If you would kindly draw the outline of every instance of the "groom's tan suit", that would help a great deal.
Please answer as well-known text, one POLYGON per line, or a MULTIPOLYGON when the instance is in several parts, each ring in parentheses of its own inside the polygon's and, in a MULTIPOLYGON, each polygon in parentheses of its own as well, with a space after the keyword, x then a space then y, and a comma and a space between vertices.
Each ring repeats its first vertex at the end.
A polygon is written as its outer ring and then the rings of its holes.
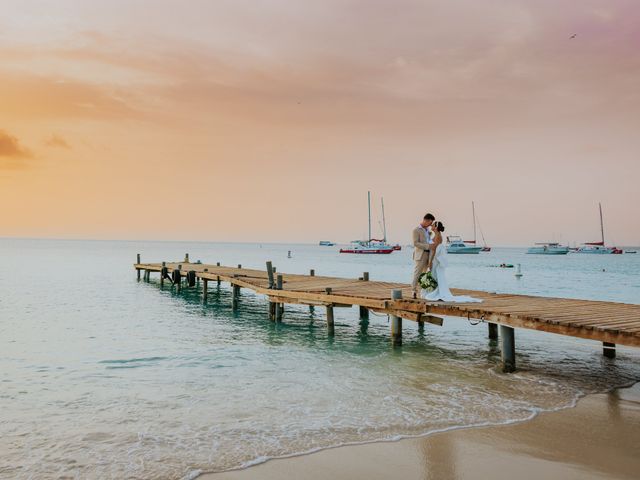
POLYGON ((430 239, 428 238, 427 231, 420 225, 413 230, 413 239, 414 251, 413 253, 414 267, 412 286, 415 293, 419 290, 418 283, 419 276, 426 271, 429 259, 430 251, 430 239))

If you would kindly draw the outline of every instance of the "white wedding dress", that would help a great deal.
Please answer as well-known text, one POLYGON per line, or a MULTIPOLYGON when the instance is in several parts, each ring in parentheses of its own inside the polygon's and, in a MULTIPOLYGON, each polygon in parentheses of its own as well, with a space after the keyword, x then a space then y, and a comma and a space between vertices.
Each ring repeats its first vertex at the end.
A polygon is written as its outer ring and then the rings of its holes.
POLYGON ((420 296, 427 301, 439 301, 465 303, 482 302, 482 300, 468 296, 454 296, 449 289, 446 274, 448 263, 446 247, 442 242, 436 247, 431 271, 438 284, 437 288, 430 292, 423 289, 420 296))

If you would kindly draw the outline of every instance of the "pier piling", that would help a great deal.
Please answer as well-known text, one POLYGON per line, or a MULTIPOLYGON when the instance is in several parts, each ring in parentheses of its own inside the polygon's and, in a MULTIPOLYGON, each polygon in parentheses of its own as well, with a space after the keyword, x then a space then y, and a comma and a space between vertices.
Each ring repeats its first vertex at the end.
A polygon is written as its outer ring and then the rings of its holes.
MULTIPOLYGON (((276 322, 281 322, 283 317, 284 311, 284 304, 277 301, 276 305, 275 314, 275 318, 276 322)), ((276 289, 278 290, 282 290, 283 286, 283 278, 282 274, 278 274, 276 278, 276 289)), ((275 267, 274 270, 275 272, 275 267)))
POLYGON ((616 347, 615 343, 605 342, 603 342, 603 355, 607 358, 615 358, 616 356, 616 347))
POLYGON ((238 304, 240 292, 240 286, 234 284, 233 286, 232 284, 232 310, 236 311, 238 307, 238 304))
POLYGON ((177 291, 180 292, 181 288, 181 272, 179 268, 178 269, 174 269, 172 273, 172 280, 173 284, 177 287, 177 291))
MULTIPOLYGON (((138 252, 137 257, 137 265, 140 265, 141 261, 141 256, 138 252)), ((141 276, 140 274, 140 270, 138 267, 137 272, 137 280, 139 281, 141 276)))
MULTIPOLYGON (((328 334, 332 336, 335 334, 334 317, 334 308, 332 304, 326 305, 326 310, 327 324, 328 334)), ((332 295, 332 288, 328 287, 324 290, 327 295, 332 295)))
MULTIPOLYGON (((398 346, 402 345, 402 318, 395 315, 391 315, 391 334, 392 342, 393 346, 398 346)), ((402 290, 398 289, 393 289, 391 296, 392 300, 398 300, 402 299, 402 290)))
POLYGON ((502 339, 502 348, 501 352, 502 364, 502 371, 505 373, 509 373, 514 372, 516 368, 515 351, 515 342, 514 329, 504 325, 500 325, 499 328, 500 332, 500 336, 502 339))
POLYGON ((160 272, 160 286, 163 287, 165 278, 168 278, 168 269, 166 266, 166 262, 162 262, 162 264, 160 272))
POLYGON ((498 325, 493 323, 488 323, 488 338, 491 340, 497 340, 498 338, 498 325))
MULTIPOLYGON (((364 306, 359 306, 359 315, 360 319, 367 320, 369 319, 369 309, 364 306)), ((362 280, 365 281, 369 281, 369 272, 363 272, 362 280)))

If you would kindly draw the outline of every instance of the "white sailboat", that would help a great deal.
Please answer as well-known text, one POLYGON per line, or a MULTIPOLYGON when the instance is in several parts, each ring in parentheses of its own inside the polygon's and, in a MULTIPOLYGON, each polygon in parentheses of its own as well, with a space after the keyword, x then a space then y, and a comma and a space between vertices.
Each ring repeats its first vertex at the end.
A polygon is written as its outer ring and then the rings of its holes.
POLYGON ((476 202, 472 201, 472 207, 473 229, 473 240, 465 240, 464 243, 467 244, 472 244, 474 247, 477 243, 477 234, 476 229, 479 228, 481 234, 483 246, 481 247, 481 251, 486 252, 491 251, 491 247, 487 246, 485 238, 481 227, 477 219, 475 211, 475 203, 476 202))
POLYGON ((382 240, 373 239, 371 235, 371 196, 369 191, 368 193, 368 240, 360 240, 352 241, 349 247, 340 249, 340 253, 361 254, 388 254, 393 252, 394 248, 386 243, 386 225, 384 228, 384 239, 382 240))
POLYGON ((588 254, 623 254, 622 250, 615 247, 609 247, 605 246, 605 240, 603 222, 603 217, 601 203, 599 203, 600 226, 601 228, 601 241, 597 242, 587 242, 585 243, 575 251, 575 253, 588 254))

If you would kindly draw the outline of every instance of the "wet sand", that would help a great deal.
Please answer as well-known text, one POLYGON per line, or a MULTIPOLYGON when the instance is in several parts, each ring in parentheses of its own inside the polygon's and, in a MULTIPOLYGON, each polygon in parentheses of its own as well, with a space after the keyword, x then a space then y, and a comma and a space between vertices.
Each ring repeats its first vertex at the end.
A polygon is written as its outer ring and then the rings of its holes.
POLYGON ((542 413, 528 422, 502 426, 462 429, 439 433, 420 438, 334 448, 307 455, 274 460, 242 470, 202 475, 198 480, 239 480, 254 479, 269 480, 284 479, 317 480, 329 478, 336 480, 365 478, 369 480, 400 478, 404 480, 479 479, 487 478, 494 479, 636 479, 640 478, 640 383, 630 388, 616 390, 606 394, 589 395, 581 399, 576 407, 555 412, 542 413))

